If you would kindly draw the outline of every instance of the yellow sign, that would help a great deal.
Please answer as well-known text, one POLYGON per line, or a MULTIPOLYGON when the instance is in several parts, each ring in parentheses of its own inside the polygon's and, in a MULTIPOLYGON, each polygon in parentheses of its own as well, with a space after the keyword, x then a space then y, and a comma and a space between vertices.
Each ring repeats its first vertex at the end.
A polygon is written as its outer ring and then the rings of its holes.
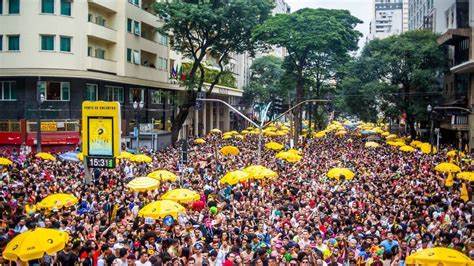
POLYGON ((46 132, 52 132, 57 131, 57 123, 55 122, 41 122, 41 131, 46 132))
POLYGON ((82 105, 82 151, 85 156, 110 156, 117 157, 120 153, 120 120, 120 104, 117 102, 91 101, 84 101, 82 105))

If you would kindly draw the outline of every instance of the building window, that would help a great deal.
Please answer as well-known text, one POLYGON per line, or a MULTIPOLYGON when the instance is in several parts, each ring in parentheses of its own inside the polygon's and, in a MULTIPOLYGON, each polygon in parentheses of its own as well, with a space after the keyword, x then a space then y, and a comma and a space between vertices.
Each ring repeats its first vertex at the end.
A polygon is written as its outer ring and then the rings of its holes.
POLYGON ((17 100, 16 93, 16 82, 14 81, 1 81, 0 84, 0 100, 5 101, 17 100))
POLYGON ((139 6, 140 6, 140 0, 128 0, 128 2, 134 5, 139 6))
POLYGON ((141 31, 140 22, 136 21, 134 21, 134 34, 138 36, 142 35, 141 34, 141 31))
POLYGON ((105 53, 106 51, 104 49, 100 48, 96 48, 95 51, 95 56, 96 58, 105 59, 105 53))
POLYGON ((3 0, 0 0, 0 14, 3 14, 3 0))
POLYGON ((88 16, 88 22, 92 22, 93 20, 93 15, 89 13, 88 16))
POLYGON ((61 15, 67 16, 71 16, 71 0, 61 0, 61 15))
POLYGON ((106 22, 105 18, 101 17, 103 16, 98 16, 96 17, 96 21, 95 23, 101 26, 104 26, 105 28, 106 22))
POLYGON ((151 92, 151 100, 153 104, 163 104, 163 92, 155 90, 151 92))
POLYGON ((9 15, 10 14, 19 14, 20 6, 20 0, 8 0, 9 15))
POLYGON ((71 37, 63 36, 61 36, 60 39, 60 51, 67 52, 71 52, 71 37))
POLYGON ((126 58, 127 56, 127 62, 130 62, 131 64, 132 53, 132 49, 128 48, 127 49, 127 53, 126 58))
POLYGON ((54 35, 41 35, 41 50, 46 51, 53 51, 54 49, 54 35))
POLYGON ((0 35, 0 51, 4 50, 3 49, 3 35, 0 35))
POLYGON ((97 101, 98 97, 98 85, 96 84, 86 84, 86 91, 85 100, 93 101, 97 101))
POLYGON ((161 70, 167 70, 167 59, 165 58, 159 57, 158 60, 158 69, 161 70))
POLYGON ((167 46, 168 44, 168 36, 166 35, 159 34, 159 43, 162 45, 167 46))
POLYGON ((41 5, 41 12, 44 13, 54 14, 54 0, 42 0, 41 5))
POLYGON ((133 20, 128 18, 127 21, 127 31, 131 33, 132 33, 133 21, 133 20))
POLYGON ((107 90, 107 96, 106 100, 109 101, 117 101, 122 103, 124 100, 123 88, 122 87, 110 86, 105 86, 107 90))
POLYGON ((144 89, 136 88, 130 88, 129 91, 129 99, 131 103, 136 102, 134 101, 139 102, 144 101, 144 89))
POLYGON ((20 36, 18 35, 9 35, 8 38, 8 50, 11 51, 19 51, 20 49, 20 36))
POLYGON ((41 94, 45 95, 45 99, 49 101, 69 101, 70 99, 70 83, 68 82, 63 82, 43 81, 39 81, 39 86, 38 84, 40 94, 41 94))

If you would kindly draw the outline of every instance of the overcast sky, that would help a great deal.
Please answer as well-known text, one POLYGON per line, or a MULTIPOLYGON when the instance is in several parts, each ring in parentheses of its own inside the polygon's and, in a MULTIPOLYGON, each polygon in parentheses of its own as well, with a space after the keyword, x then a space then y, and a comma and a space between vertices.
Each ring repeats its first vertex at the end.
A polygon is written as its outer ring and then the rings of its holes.
POLYGON ((359 24, 357 28, 364 36, 359 42, 359 49, 365 42, 365 38, 369 32, 369 23, 372 18, 373 0, 285 0, 291 7, 292 12, 305 7, 316 8, 320 7, 330 9, 346 9, 350 11, 352 15, 357 17, 365 23, 359 24))

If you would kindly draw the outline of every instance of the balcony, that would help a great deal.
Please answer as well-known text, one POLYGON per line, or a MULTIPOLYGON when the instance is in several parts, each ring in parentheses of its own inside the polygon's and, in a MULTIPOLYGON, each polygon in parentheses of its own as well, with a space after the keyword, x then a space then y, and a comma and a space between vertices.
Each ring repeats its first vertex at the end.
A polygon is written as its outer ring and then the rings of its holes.
POLYGON ((463 131, 469 131, 468 115, 451 115, 448 120, 443 120, 440 125, 440 127, 446 129, 450 130, 463 131))
POLYGON ((117 72, 116 67, 117 63, 115 61, 93 57, 88 56, 86 59, 86 66, 87 70, 91 70, 114 74, 117 72))
POLYGON ((110 12, 116 13, 118 1, 104 0, 88 0, 89 5, 93 5, 101 8, 106 9, 110 12))
POLYGON ((92 22, 88 22, 88 28, 87 35, 90 36, 100 39, 107 42, 116 43, 116 31, 112 29, 105 26, 102 26, 92 22))

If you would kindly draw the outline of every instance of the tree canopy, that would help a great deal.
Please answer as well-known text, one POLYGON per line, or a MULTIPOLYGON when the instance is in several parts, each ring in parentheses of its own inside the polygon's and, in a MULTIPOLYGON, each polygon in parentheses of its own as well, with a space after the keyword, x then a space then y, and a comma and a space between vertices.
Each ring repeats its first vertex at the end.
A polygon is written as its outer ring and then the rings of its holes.
POLYGON ((369 42, 364 48, 360 56, 352 62, 347 73, 341 83, 341 95, 348 112, 356 115, 365 120, 374 120, 377 115, 394 118, 399 117, 403 114, 406 116, 407 124, 414 133, 413 122, 427 120, 426 106, 433 103, 440 94, 441 88, 440 77, 446 66, 446 55, 436 42, 436 35, 428 31, 410 31, 403 34, 369 42))
POLYGON ((273 2, 269 0, 171 0, 155 3, 155 9, 165 23, 160 30, 164 35, 170 33, 172 48, 193 62, 184 85, 189 89, 178 114, 172 124, 172 142, 176 141, 179 132, 191 108, 195 104, 196 92, 203 90, 206 75, 203 61, 208 57, 213 57, 220 70, 213 81, 207 86, 208 94, 219 81, 221 75, 225 70, 225 66, 232 54, 238 54, 248 51, 251 55, 255 50, 255 43, 252 38, 252 32, 255 26, 262 23, 268 18, 273 7, 273 2))

